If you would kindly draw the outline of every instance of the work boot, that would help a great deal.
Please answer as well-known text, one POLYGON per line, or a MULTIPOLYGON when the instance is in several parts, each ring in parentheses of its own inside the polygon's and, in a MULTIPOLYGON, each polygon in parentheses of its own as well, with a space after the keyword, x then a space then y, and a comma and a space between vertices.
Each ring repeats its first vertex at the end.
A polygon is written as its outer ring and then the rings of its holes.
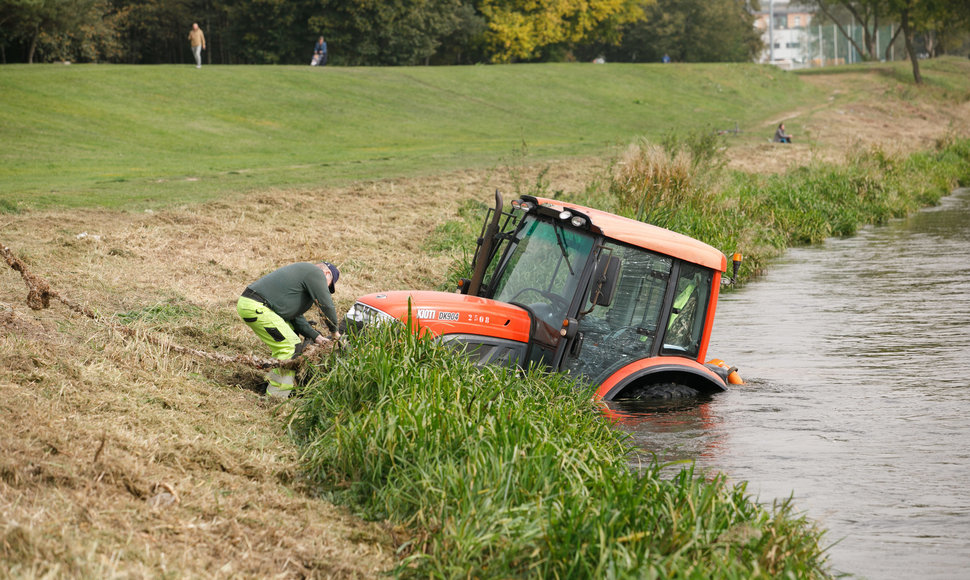
POLYGON ((266 395, 275 399, 283 400, 288 398, 292 392, 292 388, 280 388, 268 383, 267 384, 266 395))

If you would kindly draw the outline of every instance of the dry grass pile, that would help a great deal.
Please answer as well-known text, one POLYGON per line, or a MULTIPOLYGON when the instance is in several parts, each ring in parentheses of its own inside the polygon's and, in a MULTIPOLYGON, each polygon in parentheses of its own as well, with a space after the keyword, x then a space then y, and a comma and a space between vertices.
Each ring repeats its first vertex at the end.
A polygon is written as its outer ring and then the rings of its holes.
POLYGON ((678 211, 690 206, 703 206, 709 202, 722 163, 713 156, 720 156, 716 148, 717 139, 710 139, 705 151, 694 149, 686 142, 676 143, 672 141, 665 146, 642 142, 631 145, 623 154, 617 164, 610 186, 610 191, 620 209, 634 219, 666 227, 671 218, 669 210, 675 207, 678 211))
MULTIPOLYGON (((25 305, 26 288, 17 272, 5 267, 0 274, 0 369, 0 518, 0 577, 157 577, 375 577, 392 566, 394 544, 383 528, 354 518, 314 495, 298 474, 296 452, 283 430, 277 408, 260 395, 262 375, 245 367, 224 367, 179 355, 143 340, 126 338, 54 302, 49 310, 32 311, 25 305)), ((189 347, 229 354, 268 354, 251 332, 235 318, 234 302, 246 284, 280 265, 297 260, 328 259, 343 268, 336 299, 340 312, 358 295, 383 289, 436 287, 453 256, 429 256, 419 249, 436 225, 452 218, 462 201, 489 198, 491 189, 515 189, 510 170, 489 172, 459 173, 424 180, 365 183, 341 190, 269 192, 167 211, 132 213, 97 210, 35 212, 5 216, 0 239, 59 292, 119 322, 189 347)), ((554 187, 566 189, 587 180, 592 163, 565 165, 554 187)), ((533 179, 541 168, 518 168, 517 179, 533 179)))
POLYGON ((0 555, 10 576, 98 577, 175 575, 180 576, 272 576, 276 574, 368 577, 387 554, 380 531, 362 526, 327 504, 307 498, 293 469, 293 451, 280 437, 270 408, 252 393, 195 380, 182 380, 168 368, 150 365, 158 353, 140 352, 139 345, 119 345, 92 328, 89 344, 79 346, 61 338, 26 345, 18 339, 5 340, 0 355, 5 365, 12 363, 18 384, 4 384, 0 424, 5 434, 0 455, 0 555))

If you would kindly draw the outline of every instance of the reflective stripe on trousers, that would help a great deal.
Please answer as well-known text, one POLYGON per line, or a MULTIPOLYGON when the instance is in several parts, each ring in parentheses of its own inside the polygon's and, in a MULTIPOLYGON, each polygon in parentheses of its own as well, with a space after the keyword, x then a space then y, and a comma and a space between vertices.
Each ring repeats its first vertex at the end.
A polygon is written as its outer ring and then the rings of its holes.
MULTIPOLYGON (((290 324, 264 304, 250 298, 240 297, 237 302, 237 312, 240 317, 271 350, 271 356, 279 360, 289 360, 293 357, 301 340, 290 324)), ((294 386, 295 376, 295 370, 276 368, 270 370, 266 376, 268 383, 267 394, 273 396, 284 398, 288 397, 294 386)))

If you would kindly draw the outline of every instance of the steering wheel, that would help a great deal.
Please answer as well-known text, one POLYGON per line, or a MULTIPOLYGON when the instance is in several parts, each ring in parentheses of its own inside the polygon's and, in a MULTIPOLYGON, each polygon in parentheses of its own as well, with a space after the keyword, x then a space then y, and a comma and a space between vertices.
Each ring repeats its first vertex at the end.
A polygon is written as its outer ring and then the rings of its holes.
POLYGON ((563 311, 568 307, 569 303, 562 297, 553 293, 544 291, 533 287, 526 287, 515 294, 509 302, 516 302, 518 297, 523 293, 529 291, 535 292, 547 299, 563 311))
MULTIPOLYGON (((626 334, 631 334, 635 337, 641 336, 636 326, 629 325, 631 326, 622 326, 608 333, 604 339, 606 341, 613 341, 618 339, 626 334)), ((635 340, 632 336, 630 338, 635 340)))

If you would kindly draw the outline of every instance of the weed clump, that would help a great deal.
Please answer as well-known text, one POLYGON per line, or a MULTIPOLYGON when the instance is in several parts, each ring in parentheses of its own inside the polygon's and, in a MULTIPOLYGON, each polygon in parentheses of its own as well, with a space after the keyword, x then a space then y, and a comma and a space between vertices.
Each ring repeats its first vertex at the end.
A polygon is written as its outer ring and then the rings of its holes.
POLYGON ((333 497, 350 503, 368 518, 389 520, 404 557, 396 572, 405 577, 674 577, 774 577, 788 573, 802 578, 825 577, 821 534, 805 519, 795 516, 788 502, 768 511, 747 498, 744 485, 730 487, 722 477, 700 478, 689 468, 672 479, 661 478, 662 465, 636 457, 624 434, 612 429, 591 400, 591 392, 572 383, 567 376, 476 367, 449 347, 428 338, 419 338, 402 324, 373 329, 318 374, 289 418, 290 431, 302 447, 302 462, 310 479, 333 497))
POLYGON ((668 227, 679 212, 698 210, 710 202, 710 197, 720 177, 725 160, 718 135, 703 131, 681 138, 673 134, 666 134, 659 145, 642 140, 632 144, 620 158, 609 186, 609 194, 613 199, 616 211, 621 215, 663 227, 668 227))

